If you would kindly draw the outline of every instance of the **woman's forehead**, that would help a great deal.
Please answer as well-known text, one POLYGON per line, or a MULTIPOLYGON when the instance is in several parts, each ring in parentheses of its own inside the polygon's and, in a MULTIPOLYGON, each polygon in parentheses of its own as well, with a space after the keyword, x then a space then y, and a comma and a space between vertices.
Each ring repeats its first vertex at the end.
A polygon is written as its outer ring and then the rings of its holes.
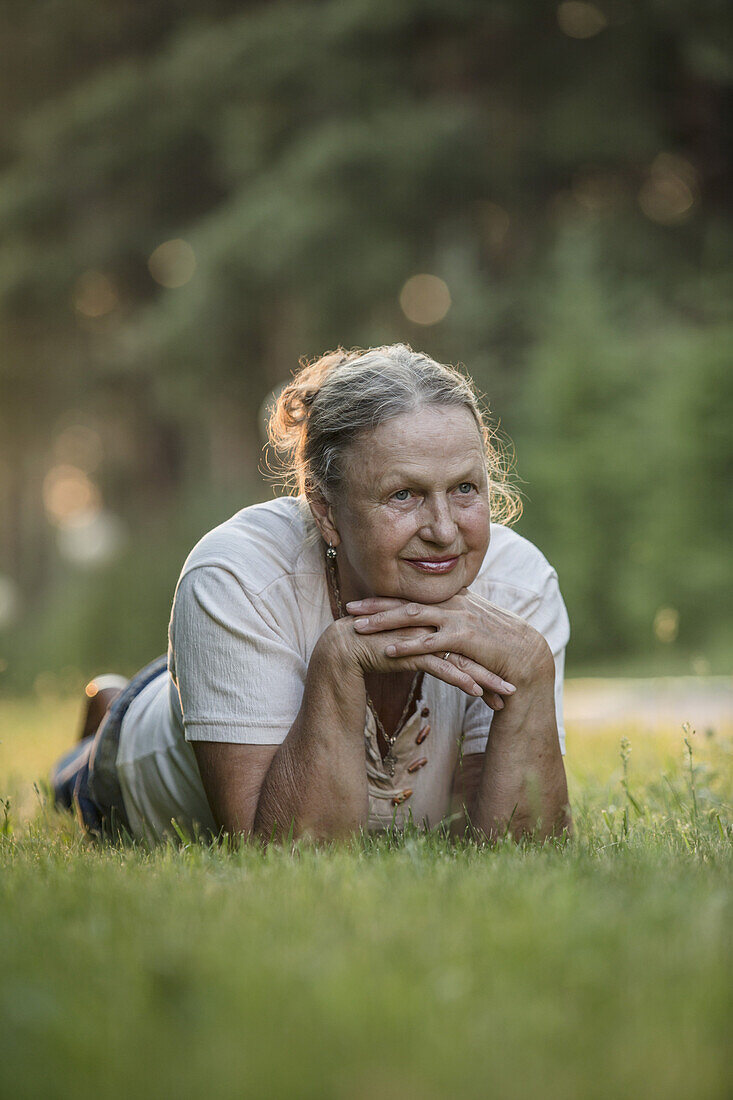
POLYGON ((474 415, 463 406, 445 406, 427 405, 399 415, 384 421, 373 429, 362 431, 355 442, 365 449, 381 448, 387 450, 404 445, 410 450, 418 441, 433 443, 437 448, 452 439, 459 438, 462 444, 476 440, 480 443, 480 432, 474 415))
POLYGON ((466 474, 476 467, 484 468, 483 440, 473 413, 463 407, 427 406, 384 421, 374 429, 361 432, 350 449, 349 473, 363 480, 388 479, 401 473, 410 474, 431 471, 455 472, 465 467, 466 474))

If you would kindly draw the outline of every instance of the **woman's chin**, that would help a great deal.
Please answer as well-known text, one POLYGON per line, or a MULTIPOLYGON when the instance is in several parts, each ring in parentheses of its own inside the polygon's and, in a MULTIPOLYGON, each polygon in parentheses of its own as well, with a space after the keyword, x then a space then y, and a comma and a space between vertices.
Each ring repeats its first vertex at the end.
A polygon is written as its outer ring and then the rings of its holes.
POLYGON ((466 581, 463 576, 449 575, 421 577, 414 579, 404 585, 400 598, 428 605, 440 603, 452 598, 474 579, 466 581))
POLYGON ((346 598, 362 599, 371 597, 411 601, 428 605, 442 603, 456 595, 475 580, 478 570, 466 568, 466 563, 460 563, 458 567, 447 573, 439 574, 429 574, 410 567, 408 572, 402 569, 388 579, 380 581, 376 578, 359 585, 359 594, 346 598))
POLYGON ((404 598, 427 604, 445 602, 473 583, 478 573, 481 563, 475 564, 475 556, 471 555, 472 561, 463 556, 458 561, 455 567, 444 573, 429 573, 413 566, 409 566, 409 572, 402 578, 405 588, 410 594, 404 598))

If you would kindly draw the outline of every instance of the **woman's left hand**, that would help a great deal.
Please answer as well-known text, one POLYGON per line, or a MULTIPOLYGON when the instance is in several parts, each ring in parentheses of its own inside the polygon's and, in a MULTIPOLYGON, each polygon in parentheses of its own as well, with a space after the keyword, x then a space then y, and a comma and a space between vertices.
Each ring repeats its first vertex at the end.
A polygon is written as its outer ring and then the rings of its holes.
POLYGON ((484 699, 492 709, 502 709, 501 695, 511 695, 517 687, 530 681, 551 667, 554 676, 554 664, 551 652, 544 638, 523 619, 495 605, 464 588, 445 602, 430 605, 398 599, 375 597, 348 603, 346 609, 354 619, 354 630, 366 634, 417 626, 425 627, 425 633, 410 640, 398 640, 384 647, 388 657, 404 657, 420 653, 449 654, 447 659, 472 676, 485 690, 484 699))

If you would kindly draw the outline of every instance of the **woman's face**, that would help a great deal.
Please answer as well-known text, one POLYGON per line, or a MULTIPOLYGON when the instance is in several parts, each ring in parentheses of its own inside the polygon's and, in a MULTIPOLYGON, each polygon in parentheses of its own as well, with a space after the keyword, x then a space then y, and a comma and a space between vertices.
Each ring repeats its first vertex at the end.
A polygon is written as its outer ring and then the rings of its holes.
POLYGON ((429 604, 445 601, 475 579, 489 544, 490 514, 487 474, 481 436, 472 414, 465 408, 430 405, 391 419, 358 437, 347 456, 345 486, 330 512, 335 532, 330 538, 337 547, 343 601, 374 595, 403 598, 429 604))

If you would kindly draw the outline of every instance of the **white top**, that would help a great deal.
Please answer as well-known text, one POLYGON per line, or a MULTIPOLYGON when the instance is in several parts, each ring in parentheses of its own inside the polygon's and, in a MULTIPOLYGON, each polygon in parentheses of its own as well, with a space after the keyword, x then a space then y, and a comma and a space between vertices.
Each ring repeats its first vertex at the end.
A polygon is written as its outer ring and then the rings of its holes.
MULTIPOLYGON (((285 738, 300 708, 310 656, 322 632, 332 622, 321 543, 308 537, 311 530, 297 498, 285 497, 246 508, 202 538, 185 562, 175 594, 169 633, 168 670, 155 679, 134 699, 122 723, 117 768, 128 817, 135 836, 156 839, 172 832, 171 818, 190 833, 199 825, 216 832, 190 742, 198 740, 278 746, 285 738)), ((456 688, 426 674, 417 707, 395 744, 395 777, 388 776, 378 751, 373 716, 366 710, 365 755, 369 794, 369 828, 376 829, 409 819, 435 827, 449 812, 453 776, 459 753, 477 753, 485 750, 493 713, 481 698, 471 699, 456 688), (392 802, 407 788, 413 794, 397 807, 392 802), (407 767, 425 756, 428 762, 411 773, 407 767)), ((472 590, 530 622, 547 639, 556 661, 556 707, 560 746, 564 753, 562 698, 564 651, 569 635, 568 619, 554 570, 535 546, 508 528, 493 524, 490 545, 472 590)))

